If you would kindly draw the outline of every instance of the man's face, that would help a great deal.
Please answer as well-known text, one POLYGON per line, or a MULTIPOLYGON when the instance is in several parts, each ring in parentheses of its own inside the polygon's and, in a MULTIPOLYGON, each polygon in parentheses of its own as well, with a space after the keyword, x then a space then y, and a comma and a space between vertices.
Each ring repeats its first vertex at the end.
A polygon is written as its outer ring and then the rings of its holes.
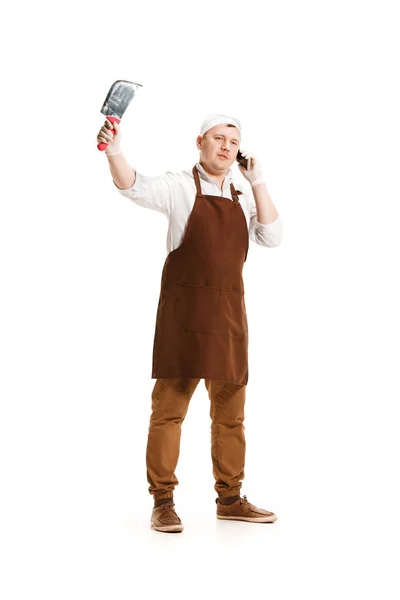
POLYGON ((226 173, 235 160, 240 146, 240 131, 235 127, 231 127, 225 124, 219 124, 208 130, 204 136, 198 136, 197 140, 197 144, 200 149, 200 161, 202 165, 208 168, 210 172, 217 174, 222 174, 226 173))

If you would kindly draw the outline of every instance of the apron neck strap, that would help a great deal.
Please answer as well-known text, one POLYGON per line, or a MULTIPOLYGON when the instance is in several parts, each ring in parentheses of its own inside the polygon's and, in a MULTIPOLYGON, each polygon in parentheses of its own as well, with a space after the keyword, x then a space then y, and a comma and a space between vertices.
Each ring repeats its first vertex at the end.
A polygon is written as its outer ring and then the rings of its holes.
MULTIPOLYGON (((192 170, 196 187, 197 193, 197 194, 202 195, 201 188, 199 174, 197 169, 195 165, 192 170)), ((235 202, 239 202, 238 195, 243 193, 240 191, 235 189, 235 188, 231 182, 230 187, 233 201, 235 202)))
POLYGON ((242 193, 241 191, 235 189, 235 188, 232 183, 230 185, 232 197, 234 202, 239 202, 238 195, 242 193))
POLYGON ((192 168, 195 184, 196 184, 197 194, 201 195, 201 188, 199 179, 199 175, 196 166, 194 166, 193 169, 192 168))

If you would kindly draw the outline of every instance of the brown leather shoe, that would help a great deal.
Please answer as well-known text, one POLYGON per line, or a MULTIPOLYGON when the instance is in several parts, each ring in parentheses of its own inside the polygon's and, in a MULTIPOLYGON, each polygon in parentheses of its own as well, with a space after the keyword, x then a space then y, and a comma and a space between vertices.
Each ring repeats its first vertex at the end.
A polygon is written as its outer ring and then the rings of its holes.
POLYGON ((180 532, 184 529, 180 519, 176 513, 174 509, 175 504, 171 501, 159 505, 159 506, 152 509, 151 522, 152 528, 158 531, 165 532, 180 532))
POLYGON ((269 523, 276 521, 278 517, 272 512, 259 508, 248 502, 247 498, 244 494, 243 498, 238 499, 237 501, 229 505, 221 504, 216 498, 217 508, 217 519, 246 521, 250 522, 269 523))

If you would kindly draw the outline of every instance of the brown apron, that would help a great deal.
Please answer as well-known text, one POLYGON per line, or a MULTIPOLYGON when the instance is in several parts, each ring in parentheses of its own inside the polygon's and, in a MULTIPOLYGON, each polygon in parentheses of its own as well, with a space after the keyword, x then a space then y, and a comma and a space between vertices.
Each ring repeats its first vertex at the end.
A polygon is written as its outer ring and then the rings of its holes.
POLYGON ((163 268, 154 339, 152 378, 174 378, 179 377, 192 378, 219 379, 240 384, 248 384, 248 328, 242 274, 243 266, 247 256, 249 241, 247 222, 238 198, 239 193, 231 183, 232 198, 202 194, 197 167, 192 168, 197 191, 194 205, 180 246, 168 254, 163 268))

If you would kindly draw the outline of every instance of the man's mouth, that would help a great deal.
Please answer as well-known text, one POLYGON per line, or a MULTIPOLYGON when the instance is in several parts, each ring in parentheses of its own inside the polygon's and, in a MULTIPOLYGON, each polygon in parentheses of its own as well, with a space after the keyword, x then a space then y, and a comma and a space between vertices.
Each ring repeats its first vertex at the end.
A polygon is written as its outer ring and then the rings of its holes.
POLYGON ((218 156, 224 158, 228 160, 228 157, 224 155, 220 154, 218 154, 218 156))

